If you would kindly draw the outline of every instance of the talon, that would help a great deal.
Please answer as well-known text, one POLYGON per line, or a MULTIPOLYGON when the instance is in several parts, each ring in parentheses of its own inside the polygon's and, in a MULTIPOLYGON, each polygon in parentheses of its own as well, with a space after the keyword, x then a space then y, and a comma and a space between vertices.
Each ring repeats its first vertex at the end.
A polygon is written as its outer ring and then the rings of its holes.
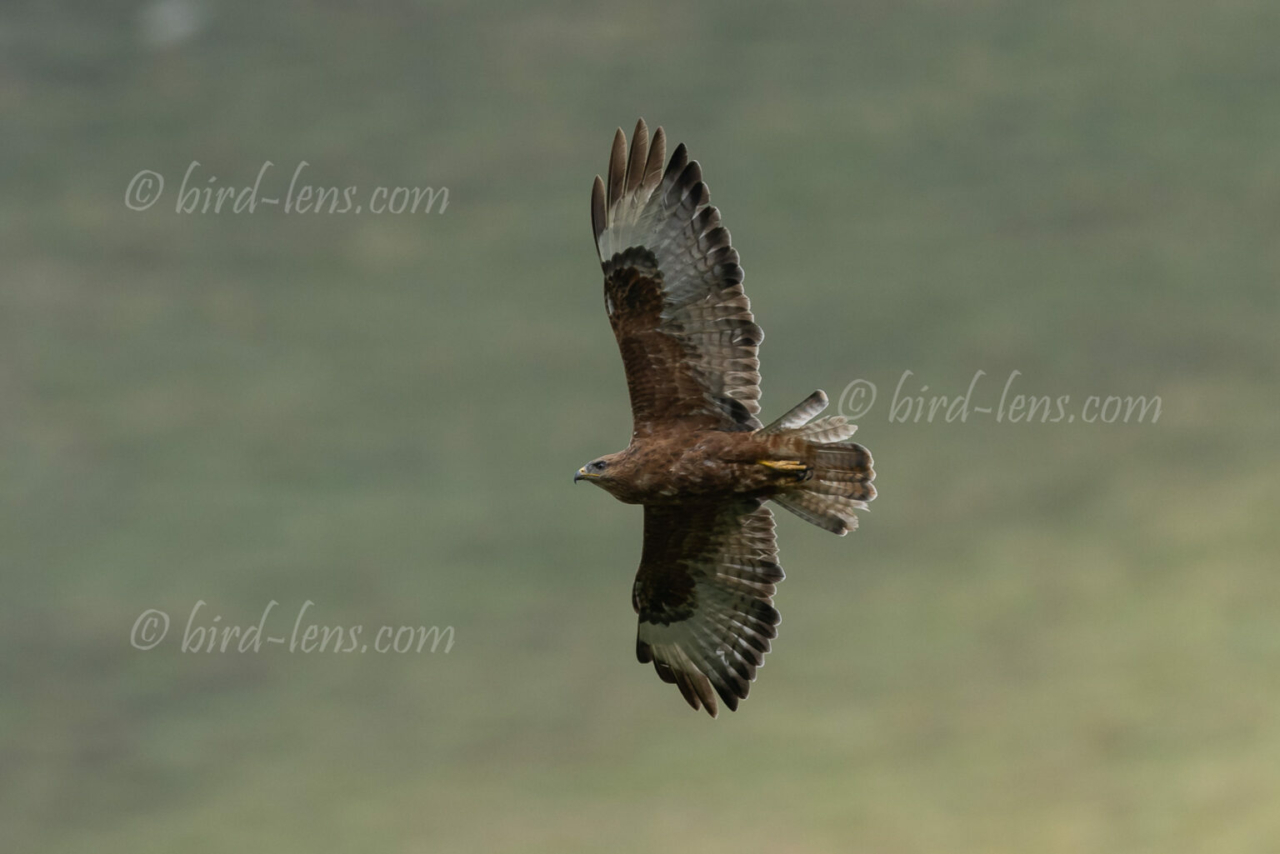
POLYGON ((803 463, 799 461, 787 460, 782 461, 760 460, 758 464, 766 467, 785 472, 801 472, 806 471, 808 467, 803 463))

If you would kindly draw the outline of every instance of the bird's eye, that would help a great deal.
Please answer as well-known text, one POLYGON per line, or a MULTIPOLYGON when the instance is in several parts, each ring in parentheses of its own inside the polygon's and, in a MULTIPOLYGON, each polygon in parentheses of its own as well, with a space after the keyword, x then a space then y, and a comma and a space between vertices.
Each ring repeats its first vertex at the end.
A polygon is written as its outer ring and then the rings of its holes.
POLYGON ((592 463, 592 468, 597 471, 602 471, 605 467, 604 461, 596 461, 592 463))

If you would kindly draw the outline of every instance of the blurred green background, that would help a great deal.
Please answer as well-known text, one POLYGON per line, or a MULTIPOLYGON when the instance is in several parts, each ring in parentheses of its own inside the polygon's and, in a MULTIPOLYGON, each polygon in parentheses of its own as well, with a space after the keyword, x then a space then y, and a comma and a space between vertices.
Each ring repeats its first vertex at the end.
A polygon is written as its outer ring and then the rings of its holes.
POLYGON ((1243 852, 1280 850, 1280 638, 1277 280, 1280 276, 1280 6, 1263 2, 873 2, 814 6, 386 3, 10 2, 0 10, 0 568, 0 849, 16 852, 820 852, 1243 852), (630 413, 589 234, 588 197, 614 130, 642 116, 691 148, 734 235, 762 327, 766 421, 821 386, 834 396, 859 377, 880 387, 858 437, 874 451, 881 495, 855 535, 838 540, 780 511, 782 634, 743 709, 711 722, 634 661, 630 587, 640 548, 641 513, 569 480, 578 464, 626 444, 630 413), (280 196, 299 161, 311 185, 448 187, 445 215, 175 214, 176 190, 191 160, 222 186, 246 187, 270 159, 261 196, 280 196), (453 626, 449 654, 181 653, 179 635, 199 599, 202 624, 253 625, 274 599, 267 633, 287 635, 301 606, 321 625, 453 626), (974 400, 991 406, 1012 370, 1020 392, 1055 396, 1160 395, 1158 423, 891 423, 889 398, 906 369, 904 392, 957 395, 984 369, 974 400), (134 620, 151 607, 172 615, 170 635, 150 652, 129 645, 134 620), (124 206, 125 187, 144 168, 167 178, 161 201, 142 213, 124 206))

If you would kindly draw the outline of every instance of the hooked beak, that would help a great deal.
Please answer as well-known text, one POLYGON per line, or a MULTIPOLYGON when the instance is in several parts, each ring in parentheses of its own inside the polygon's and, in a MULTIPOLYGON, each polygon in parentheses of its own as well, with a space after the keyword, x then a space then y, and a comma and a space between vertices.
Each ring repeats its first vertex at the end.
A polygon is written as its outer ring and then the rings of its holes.
POLYGON ((578 470, 573 479, 575 484, 581 480, 590 478, 585 466, 578 470))

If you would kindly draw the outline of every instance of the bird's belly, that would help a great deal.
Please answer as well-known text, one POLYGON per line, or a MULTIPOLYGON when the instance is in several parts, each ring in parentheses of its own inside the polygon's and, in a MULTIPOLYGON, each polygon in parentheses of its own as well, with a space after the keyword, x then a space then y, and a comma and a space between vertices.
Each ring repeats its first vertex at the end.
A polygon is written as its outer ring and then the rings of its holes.
POLYGON ((641 504, 676 504, 713 498, 749 494, 758 494, 769 485, 761 476, 760 467, 751 463, 724 458, 717 452, 721 449, 694 446, 667 460, 665 465, 649 468, 645 476, 636 482, 641 504))

